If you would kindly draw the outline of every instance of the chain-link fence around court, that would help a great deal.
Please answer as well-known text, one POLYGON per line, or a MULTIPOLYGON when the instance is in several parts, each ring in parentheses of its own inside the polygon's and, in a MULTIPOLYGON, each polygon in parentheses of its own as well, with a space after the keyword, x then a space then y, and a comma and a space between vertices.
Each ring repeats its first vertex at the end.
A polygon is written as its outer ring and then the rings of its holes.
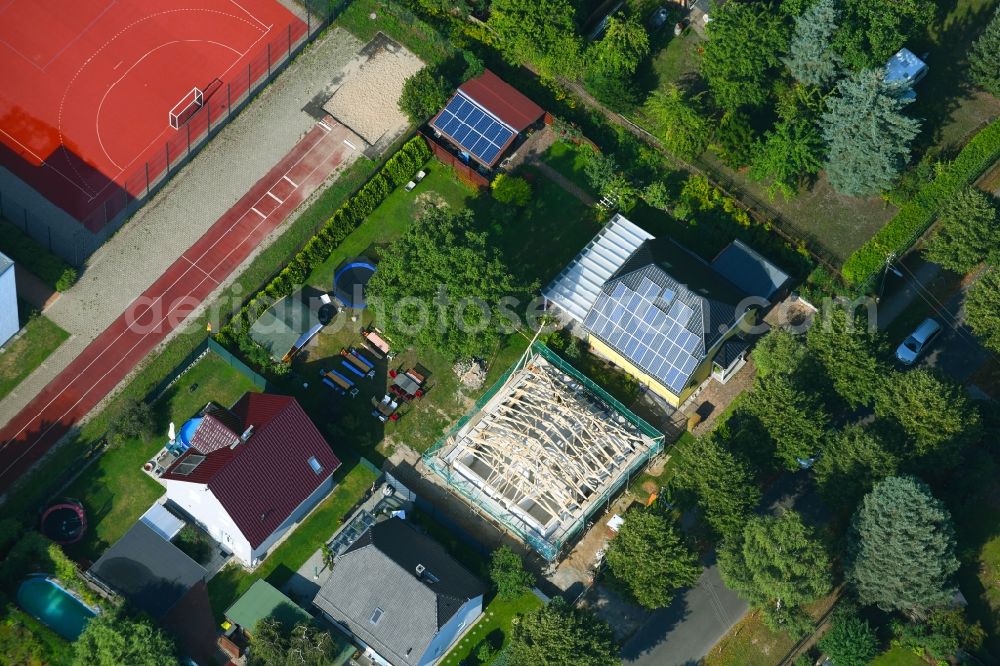
POLYGON ((150 150, 146 159, 130 172, 109 181, 102 194, 93 200, 79 221, 83 225, 68 229, 66 222, 50 219, 37 204, 41 195, 20 191, 15 187, 0 188, 0 214, 48 249, 79 267, 115 231, 133 214, 246 105, 346 8, 351 0, 311 0, 300 6, 299 19, 283 27, 274 27, 266 41, 246 63, 227 75, 225 81, 218 78, 208 83, 202 92, 202 106, 161 146, 150 150))

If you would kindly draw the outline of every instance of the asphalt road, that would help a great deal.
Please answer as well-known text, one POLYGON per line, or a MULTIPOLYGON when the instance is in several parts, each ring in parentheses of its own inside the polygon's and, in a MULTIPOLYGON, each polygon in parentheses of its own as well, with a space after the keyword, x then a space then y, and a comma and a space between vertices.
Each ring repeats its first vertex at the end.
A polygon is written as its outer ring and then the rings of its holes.
POLYGON ((943 302, 938 301, 925 286, 939 269, 936 265, 916 259, 911 266, 902 267, 904 276, 886 296, 879 308, 879 328, 885 329, 897 316, 910 307, 930 308, 930 315, 944 327, 944 331, 919 360, 917 366, 933 368, 963 384, 969 381, 972 374, 988 360, 990 353, 982 347, 966 322, 965 302, 969 289, 978 278, 977 274, 943 302))
POLYGON ((747 604, 722 584, 714 559, 703 573, 697 585, 678 595, 670 606, 652 613, 648 620, 625 644, 622 651, 622 663, 640 666, 695 666, 747 611, 747 604))

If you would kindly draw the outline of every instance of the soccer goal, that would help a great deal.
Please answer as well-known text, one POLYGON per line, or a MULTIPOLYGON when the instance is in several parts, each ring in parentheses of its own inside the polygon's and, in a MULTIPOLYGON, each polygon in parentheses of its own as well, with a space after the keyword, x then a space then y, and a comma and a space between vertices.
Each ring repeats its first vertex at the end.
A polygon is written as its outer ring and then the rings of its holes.
POLYGON ((203 93, 199 88, 195 87, 170 110, 168 119, 171 127, 177 129, 188 121, 203 105, 203 93))

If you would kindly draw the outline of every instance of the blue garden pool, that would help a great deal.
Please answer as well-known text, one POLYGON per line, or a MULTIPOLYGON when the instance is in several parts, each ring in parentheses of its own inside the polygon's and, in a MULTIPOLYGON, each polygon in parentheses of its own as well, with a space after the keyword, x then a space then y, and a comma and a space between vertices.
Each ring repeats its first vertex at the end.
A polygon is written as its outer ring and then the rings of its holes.
POLYGON ((20 607, 64 638, 70 641, 76 640, 83 631, 90 619, 95 616, 95 612, 44 574, 29 576, 20 586, 17 593, 17 600, 20 607))

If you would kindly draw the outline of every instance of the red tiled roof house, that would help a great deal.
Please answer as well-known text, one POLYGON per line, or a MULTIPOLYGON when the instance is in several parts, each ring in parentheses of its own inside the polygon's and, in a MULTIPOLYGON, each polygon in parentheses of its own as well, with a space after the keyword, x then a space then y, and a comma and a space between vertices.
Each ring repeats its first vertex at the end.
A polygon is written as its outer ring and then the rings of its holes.
POLYGON ((160 478, 167 488, 167 499, 192 518, 246 566, 255 566, 265 557, 269 549, 332 490, 334 472, 341 464, 315 426, 294 398, 269 394, 247 393, 229 410, 207 409, 187 449, 160 478))
POLYGON ((467 81, 460 86, 443 109, 430 120, 426 137, 432 150, 441 161, 454 167, 459 175, 476 185, 486 186, 495 173, 495 169, 512 150, 521 143, 523 135, 547 117, 544 110, 512 86, 487 69, 480 75, 467 81))

